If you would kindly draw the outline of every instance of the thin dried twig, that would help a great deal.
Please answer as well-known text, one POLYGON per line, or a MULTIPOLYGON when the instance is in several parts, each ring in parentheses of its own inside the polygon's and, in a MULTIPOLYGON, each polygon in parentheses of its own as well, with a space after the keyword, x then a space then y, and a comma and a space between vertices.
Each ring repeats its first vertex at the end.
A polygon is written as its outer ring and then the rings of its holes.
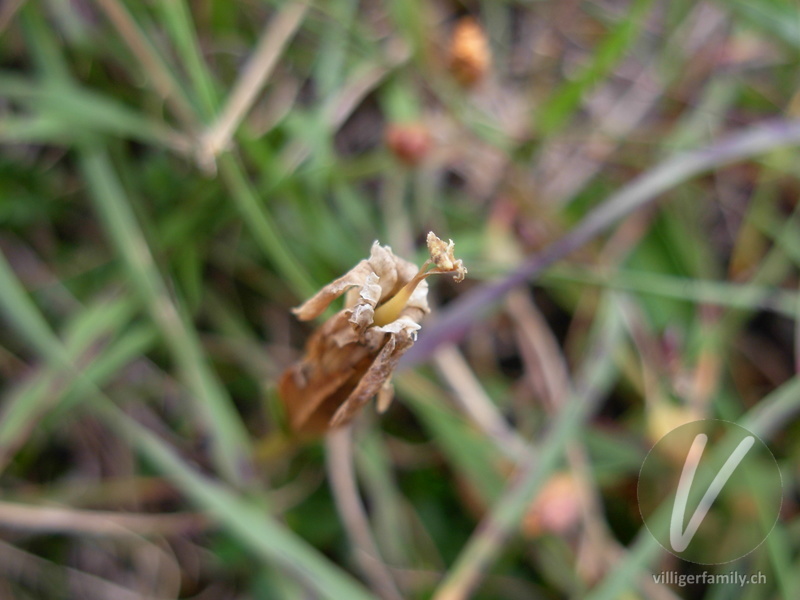
POLYGON ((331 430, 326 437, 327 466, 331 488, 337 508, 355 551, 355 556, 363 574, 380 597, 389 600, 402 600, 402 595, 398 589, 390 571, 381 558, 370 528, 369 522, 363 505, 359 496, 353 462, 352 427, 331 430))
POLYGON ((123 4, 116 0, 95 0, 99 6, 110 20, 141 65, 141 69, 151 78, 156 89, 171 107, 176 116, 189 133, 197 130, 198 122, 195 111, 187 99, 183 91, 151 43, 146 37, 123 4))
POLYGON ((301 1, 288 4, 270 22, 265 28, 253 54, 234 86, 222 111, 212 125, 201 135, 198 159, 201 167, 212 173, 215 169, 215 160, 217 155, 227 148, 236 130, 275 67, 284 48, 299 28, 308 9, 308 2, 301 1))
MULTIPOLYGON (((572 387, 566 361, 551 330, 526 292, 519 290, 509 294, 507 305, 508 311, 516 326, 515 330, 527 375, 540 391, 552 416, 562 410, 572 387)), ((579 554, 579 564, 583 558, 585 577, 590 579, 600 574, 593 571, 597 569, 611 569, 627 553, 624 547, 618 543, 609 530, 605 517, 601 498, 586 449, 579 441, 571 441, 566 448, 566 456, 570 469, 578 483, 579 499, 585 531, 585 546, 579 554)), ((657 600, 674 600, 678 597, 664 586, 655 585, 648 574, 640 579, 640 585, 647 593, 647 597, 657 600)))
POLYGON ((434 357, 434 361, 440 373, 450 387, 454 390, 456 399, 474 423, 484 431, 508 457, 516 462, 531 451, 527 444, 512 427, 510 427, 498 410, 492 399, 488 396, 462 355, 455 346, 449 345, 438 351, 434 357))
POLYGON ((12 20, 25 3, 27 0, 8 0, 0 9, 0 35, 5 32, 6 29, 12 20))
MULTIPOLYGON (((562 410, 572 387, 565 359, 554 336, 541 314, 525 292, 519 290, 510 294, 507 302, 508 312, 516 325, 515 330, 526 374, 533 384, 540 383, 539 388, 551 417, 562 410)), ((588 540, 598 551, 590 556, 611 558, 604 548, 610 540, 604 518, 600 498, 594 483, 588 458, 582 443, 573 440, 567 446, 566 454, 569 465, 579 483, 580 501, 588 540)))
POLYGON ((772 120, 745 129, 706 147, 680 154, 662 163, 625 186, 589 213, 580 224, 539 254, 528 257, 520 266, 504 279, 484 284, 454 301, 436 318, 431 320, 415 345, 404 357, 401 366, 413 366, 428 360, 441 345, 461 340, 473 323, 480 319, 511 290, 539 274, 554 263, 580 248, 629 213, 656 200, 660 194, 705 171, 780 148, 800 144, 800 120, 772 120))
POLYGON ((10 502, 0 501, 0 527, 18 529, 43 533, 67 533, 83 535, 117 536, 165 535, 203 529, 208 526, 208 520, 200 514, 138 514, 104 511, 92 511, 58 507, 36 506, 10 502))
POLYGON ((586 360, 582 374, 572 393, 542 441, 540 453, 535 457, 529 457, 519 463, 518 470, 498 501, 480 523, 434 596, 434 600, 463 600, 469 597, 483 577, 501 550, 506 539, 517 527, 534 494, 538 491, 557 465, 565 448, 604 395, 612 381, 611 355, 621 336, 620 320, 609 303, 605 317, 598 317, 604 325, 603 335, 598 336, 586 360))

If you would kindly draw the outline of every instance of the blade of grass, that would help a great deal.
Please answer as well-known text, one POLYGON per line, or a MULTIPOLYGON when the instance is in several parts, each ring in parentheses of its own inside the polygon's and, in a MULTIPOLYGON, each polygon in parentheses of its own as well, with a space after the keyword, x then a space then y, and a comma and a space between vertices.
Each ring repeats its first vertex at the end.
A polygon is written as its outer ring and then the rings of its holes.
POLYGON ((55 365, 72 380, 83 396, 111 427, 130 438, 139 451, 161 470, 196 504, 205 510, 208 515, 223 525, 233 537, 263 560, 280 566, 293 573, 321 596, 333 599, 374 600, 374 596, 281 524, 265 513, 265 509, 242 499, 221 483, 206 477, 197 472, 161 440, 126 415, 89 380, 84 372, 70 361, 69 354, 25 292, 3 256, 0 256, 0 308, 10 324, 29 345, 49 364, 55 365))
POLYGON ((800 18, 797 11, 797 5, 790 0, 774 0, 767 2, 752 3, 745 0, 727 0, 723 2, 716 2, 726 9, 739 14, 756 26, 767 31, 795 48, 800 48, 800 18))
POLYGON ((264 514, 264 508, 240 499, 222 485, 201 475, 177 456, 170 448, 155 436, 109 403, 104 402, 101 411, 111 425, 131 438, 141 453, 163 472, 199 506, 220 523, 236 538, 263 560, 279 565, 296 576, 322 597, 337 600, 344 598, 356 600, 374 600, 374 596, 281 524, 264 514))
POLYGON ((140 296, 152 318, 159 328, 185 383, 196 401, 212 440, 212 455, 218 469, 231 481, 242 483, 250 454, 250 445, 247 432, 227 393, 206 361, 195 329, 186 323, 182 314, 171 298, 165 283, 160 275, 125 194, 104 151, 96 147, 83 149, 80 156, 81 168, 96 208, 102 219, 109 237, 123 260, 136 292, 140 296))
POLYGON ((41 73, 46 80, 52 81, 56 85, 65 83, 69 79, 67 62, 49 32, 42 12, 30 6, 25 6, 20 14, 20 22, 37 71, 41 73))
MULTIPOLYGON (((648 567, 663 550, 654 536, 643 526, 630 546, 629 551, 625 557, 605 579, 599 583, 586 600, 616 600, 624 595, 635 583, 637 576, 648 567)), ((800 411, 800 378, 796 377, 787 382, 764 398, 742 418, 738 420, 739 424, 765 441, 769 439, 800 411)), ((671 513, 673 503, 668 499, 657 511, 671 513)))
POLYGON ((110 98, 79 87, 70 82, 62 83, 54 82, 36 83, 14 75, 0 72, 0 84, 6 96, 24 102, 35 117, 3 119, 0 123, 0 138, 9 141, 34 136, 53 142, 65 142, 74 143, 85 140, 88 132, 93 132, 126 137, 158 146, 162 145, 184 154, 188 153, 192 147, 191 141, 180 132, 136 112, 110 98))
POLYGON ((328 12, 328 18, 331 22, 320 32, 320 49, 315 67, 313 76, 319 86, 321 95, 328 98, 336 89, 338 82, 343 81, 346 62, 349 39, 356 25, 355 18, 358 13, 358 3, 347 0, 337 0, 326 4, 322 9, 328 12))
POLYGON ((184 0, 172 0, 165 2, 161 2, 154 4, 162 17, 161 22, 163 22, 170 34, 170 38, 175 46, 181 62, 186 68, 193 85, 193 89, 204 118, 211 118, 218 104, 218 97, 213 78, 203 58, 197 37, 197 33, 189 10, 184 0))
MULTIPOLYGON (((38 377, 30 387, 25 389, 26 394, 22 394, 4 403, 0 428, 0 471, 6 462, 11 451, 20 444, 42 412, 46 409, 49 396, 46 392, 61 374, 56 363, 48 361, 46 366, 54 371, 50 377, 38 377), (37 402, 30 401, 30 395, 41 400, 37 402)), ((39 351, 46 350, 52 341, 52 335, 46 322, 31 304, 5 258, 0 253, 0 307, 10 325, 19 330, 24 331, 29 343, 39 351)))
POLYGON ((443 406, 440 399, 445 394, 432 383, 418 374, 409 373, 396 381, 397 388, 409 402, 413 411, 428 430, 455 471, 462 475, 484 504, 489 504, 496 500, 504 480, 504 475, 499 472, 498 465, 502 464, 503 455, 490 440, 459 415, 443 406))
POLYGON ((619 61, 625 57, 631 45, 643 30, 642 24, 652 4, 652 0, 635 0, 619 22, 608 34, 600 44, 593 49, 588 63, 575 79, 565 84, 538 109, 534 113, 536 129, 545 137, 551 136, 562 130, 572 115, 596 84, 605 80, 619 61))
POLYGON ((2 35, 17 13, 22 7, 25 4, 26 0, 10 0, 4 3, 0 9, 0 35, 2 35))
MULTIPOLYGON (((46 425, 46 419, 58 422, 59 416, 66 413, 83 400, 71 382, 57 365, 44 365, 35 371, 31 378, 5 397, 0 418, 0 473, 13 458, 15 451, 23 446, 27 437, 36 430, 38 425, 46 425)), ((93 322, 86 332, 83 341, 70 334, 64 338, 70 364, 80 364, 85 375, 100 386, 152 347, 158 338, 156 330, 150 326, 140 326, 132 328, 107 345, 99 352, 94 349, 104 338, 117 334, 124 326, 124 322, 116 321, 106 326, 93 320, 96 312, 89 307, 79 317, 93 322)))
POLYGON ((610 289, 654 295, 681 300, 698 304, 705 304, 745 309, 755 311, 760 310, 771 311, 790 317, 795 316, 797 304, 800 300, 800 294, 789 290, 748 283, 744 284, 688 278, 658 273, 633 270, 616 270, 610 274, 566 267, 554 268, 541 278, 541 285, 559 287, 574 284, 601 286, 610 289))
POLYGON ((535 457, 529 457, 520 463, 519 469, 489 513, 475 531, 433 597, 436 600, 461 600, 469 597, 502 550, 507 539, 518 526, 532 499, 563 459, 568 444, 580 435, 585 420, 605 395, 615 378, 615 350, 623 337, 622 321, 609 294, 605 299, 593 328, 593 339, 574 390, 540 446, 540 450, 535 457))
POLYGON ((453 391, 460 406, 466 415, 470 416, 476 426, 495 442, 498 448, 512 460, 516 461, 529 450, 526 440, 513 428, 508 424, 493 400, 487 393, 461 353, 453 346, 448 346, 441 349, 433 359, 441 377, 453 391))
POLYGON ((237 158, 232 155, 222 155, 218 161, 220 171, 243 217, 245 226, 249 227, 255 241, 272 260, 280 274, 284 277, 295 292, 301 298, 309 297, 316 291, 317 287, 308 275, 305 269, 296 259, 283 235, 266 208, 262 205, 237 158))
POLYGON ((264 30, 253 54, 248 61, 220 113, 214 122, 201 136, 198 155, 201 166, 212 171, 217 156, 226 149, 239 125, 253 103, 277 63, 283 49, 299 28, 309 7, 306 1, 288 3, 280 11, 268 24, 264 30))
MULTIPOLYGON (((120 335, 136 312, 138 303, 129 297, 120 297, 110 301, 105 298, 94 304, 89 305, 68 322, 64 331, 65 347, 71 364, 80 364, 86 373, 91 373, 96 381, 104 381, 114 372, 133 358, 140 355, 154 340, 154 330, 143 331, 138 328, 120 335), (108 338, 115 338, 108 345, 102 346, 108 338)), ((69 404, 67 399, 72 390, 61 369, 54 365, 44 365, 38 369, 20 386, 7 395, 3 404, 0 420, 0 473, 11 460, 15 450, 21 447, 29 434, 33 432, 40 419, 52 408, 56 413, 60 404, 69 404)), ((0 266, 0 283, 14 296, 13 274, 3 260, 0 266)), ((25 296, 16 295, 16 304, 25 296)), ((29 329, 35 321, 29 319, 29 329)))
POLYGON ((125 41, 133 54, 140 64, 140 70, 153 85, 157 93, 166 100, 175 115, 189 133, 197 132, 199 119, 192 104, 182 86, 156 48, 124 5, 117 0, 95 0, 125 41))
POLYGON ((336 507, 352 545, 356 560, 364 577, 379 594, 381 598, 388 600, 402 600, 402 596, 387 566, 381 556, 371 529, 365 508, 359 493, 354 464, 354 446, 352 436, 352 428, 347 427, 329 432, 326 436, 325 441, 327 474, 336 507))
POLYGON ((413 524, 408 514, 407 501, 398 488, 395 476, 393 463, 383 436, 377 430, 364 428, 359 434, 356 455, 356 463, 359 479, 363 481, 367 504, 371 509, 371 518, 376 540, 387 563, 396 566, 424 564, 419 547, 414 544, 413 535, 413 524))
POLYGON ((72 128, 76 139, 83 139, 85 131, 97 130, 129 135, 135 139, 164 143, 168 147, 185 152, 193 146, 184 135, 162 124, 142 117, 114 100, 83 89, 72 81, 67 63, 60 48, 55 42, 56 37, 47 28, 39 12, 27 9, 23 14, 24 32, 34 55, 42 84, 28 84, 23 78, 7 75, 2 87, 9 88, 9 93, 15 92, 34 99, 46 109, 45 115, 63 122, 72 128))

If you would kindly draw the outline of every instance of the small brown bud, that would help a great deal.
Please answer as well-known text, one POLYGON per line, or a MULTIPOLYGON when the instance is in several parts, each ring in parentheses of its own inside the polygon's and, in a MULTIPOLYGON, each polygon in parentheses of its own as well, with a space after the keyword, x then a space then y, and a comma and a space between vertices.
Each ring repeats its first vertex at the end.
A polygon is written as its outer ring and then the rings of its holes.
POLYGON ((409 166, 415 166, 421 163, 430 150, 432 142, 429 130, 421 123, 408 123, 406 124, 392 124, 387 127, 385 138, 388 148, 399 161, 409 166))
POLYGON ((454 29, 449 52, 449 68, 459 83, 465 87, 471 87, 481 80, 487 72, 491 63, 491 53, 487 38, 484 31, 477 21, 471 17, 464 17, 459 20, 454 29))
POLYGON ((581 512, 579 496, 580 492, 578 483, 571 473, 564 472, 553 475, 546 483, 540 493, 529 507, 523 519, 522 528, 524 533, 529 536, 534 537, 544 534, 564 534, 576 526, 581 517, 581 512))

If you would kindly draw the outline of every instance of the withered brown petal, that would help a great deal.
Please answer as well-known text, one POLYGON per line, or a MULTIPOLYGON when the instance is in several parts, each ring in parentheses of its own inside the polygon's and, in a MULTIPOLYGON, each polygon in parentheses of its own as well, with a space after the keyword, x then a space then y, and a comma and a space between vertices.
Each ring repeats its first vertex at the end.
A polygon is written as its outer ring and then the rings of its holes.
POLYGON ((326 310, 330 303, 352 287, 363 285, 367 278, 374 271, 368 260, 362 260, 346 274, 320 289, 316 294, 297 307, 291 310, 299 320, 306 321, 316 318, 326 310))
POLYGON ((374 397, 389 379, 402 355, 413 345, 414 340, 411 334, 406 331, 402 331, 396 334, 390 334, 388 340, 356 387, 346 400, 333 416, 330 423, 332 428, 348 423, 360 411, 362 407, 374 397))
POLYGON ((384 299, 394 291, 399 279, 404 279, 407 273, 411 272, 410 278, 415 274, 415 266, 395 256, 389 246, 381 246, 377 241, 372 245, 370 258, 360 261, 354 268, 321 289, 313 296, 298 307, 292 309, 297 318, 304 321, 318 317, 327 309, 331 302, 352 288, 366 286, 375 287, 379 286, 380 290, 379 300, 384 299), (377 276, 377 281, 370 279, 371 275, 377 276))
POLYGON ((360 343, 358 337, 349 325, 347 311, 340 311, 320 326, 307 341, 304 359, 286 369, 279 382, 278 388, 290 425, 295 432, 303 434, 324 432, 328 427, 328 422, 335 411, 355 387, 359 378, 369 367, 377 350, 360 343))
POLYGON ((382 296, 382 290, 379 284, 379 276, 373 273, 368 276, 361 289, 357 300, 355 301, 349 321, 359 333, 365 331, 369 326, 373 324, 375 308, 382 296))
MULTIPOLYGON (((346 383, 353 373, 353 369, 340 370, 331 374, 318 382, 314 381, 314 385, 301 385, 302 375, 295 367, 286 371, 279 382, 279 390, 287 411, 288 420, 293 430, 297 432, 309 432, 318 428, 313 417, 327 399, 346 383)), ((323 417, 322 428, 327 427, 328 417, 323 417)))
POLYGON ((350 422, 366 403, 378 394, 380 410, 385 410, 391 399, 391 376, 400 358, 414 343, 420 320, 429 310, 427 299, 428 285, 424 277, 434 272, 466 271, 460 261, 452 257, 452 243, 446 244, 434 236, 438 243, 436 257, 431 253, 437 268, 425 274, 424 268, 431 264, 427 260, 422 270, 395 255, 390 247, 374 242, 369 259, 360 262, 346 274, 327 285, 294 311, 300 320, 310 320, 322 314, 337 297, 346 294, 344 308, 321 324, 308 340, 303 358, 285 371, 279 382, 278 390, 292 429, 299 435, 317 435, 350 422))

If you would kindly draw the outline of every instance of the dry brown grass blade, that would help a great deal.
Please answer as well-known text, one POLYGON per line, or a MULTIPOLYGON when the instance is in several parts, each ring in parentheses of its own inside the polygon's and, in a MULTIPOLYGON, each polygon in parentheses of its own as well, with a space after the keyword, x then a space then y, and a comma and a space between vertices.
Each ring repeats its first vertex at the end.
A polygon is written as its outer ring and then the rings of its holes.
MULTIPOLYGON (((542 396, 549 412, 554 415, 563 408, 572 386, 566 361, 555 337, 543 316, 525 291, 515 289, 507 298, 507 311, 516 325, 515 330, 527 377, 542 396)), ((626 555, 626 549, 619 543, 607 526, 601 496, 594 476, 591 462, 583 444, 571 441, 567 446, 565 452, 568 465, 577 483, 578 497, 584 529, 584 535, 578 555, 578 572, 588 581, 595 581, 626 555)), ((665 587, 654 584, 649 576, 641 578, 641 585, 653 600, 674 600, 678 597, 665 587)))
POLYGON ((185 97, 181 89, 153 46, 140 29, 124 5, 116 0, 95 0, 117 30, 140 64, 141 70, 151 78, 156 90, 167 102, 177 117, 189 133, 196 131, 198 127, 198 121, 194 110, 185 97))
POLYGON ((526 442, 505 420, 495 404, 486 392, 460 352, 455 346, 446 346, 437 352, 434 358, 434 362, 440 373, 454 393, 457 401, 474 424, 483 430, 509 458, 516 461, 530 451, 526 442))
POLYGON ((391 572, 381 558, 370 528, 369 520, 359 495, 353 463, 353 451, 352 428, 346 427, 330 431, 326 438, 327 468, 331 488, 336 506, 354 550, 355 558, 364 576, 370 583, 371 587, 379 593, 380 597, 389 600, 402 600, 403 596, 398 589, 391 572))
POLYGON ((198 152, 198 160, 201 167, 210 172, 215 172, 215 158, 228 147, 236 130, 247 113, 275 67, 282 52, 301 24, 308 9, 308 3, 302 1, 292 3, 282 8, 280 13, 273 18, 263 31, 255 50, 235 84, 221 112, 215 121, 201 136, 198 152))
POLYGON ((43 533, 65 533, 82 535, 117 536, 167 535, 205 529, 210 522, 200 514, 187 513, 167 514, 140 514, 104 511, 95 511, 58 507, 36 506, 4 501, 0 501, 0 527, 43 533))

